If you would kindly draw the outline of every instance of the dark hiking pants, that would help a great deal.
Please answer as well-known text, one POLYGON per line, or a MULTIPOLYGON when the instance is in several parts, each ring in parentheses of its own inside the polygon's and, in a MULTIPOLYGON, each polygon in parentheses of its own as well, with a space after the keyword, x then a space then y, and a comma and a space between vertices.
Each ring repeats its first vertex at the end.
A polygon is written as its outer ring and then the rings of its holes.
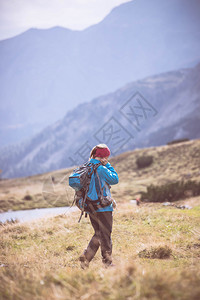
POLYGON ((95 232, 93 236, 88 245, 87 249, 85 249, 84 254, 87 260, 91 261, 95 255, 100 246, 101 248, 102 262, 109 266, 112 262, 112 242, 111 238, 112 226, 113 220, 112 211, 107 211, 105 212, 98 212, 89 215, 91 223, 93 227, 95 232))

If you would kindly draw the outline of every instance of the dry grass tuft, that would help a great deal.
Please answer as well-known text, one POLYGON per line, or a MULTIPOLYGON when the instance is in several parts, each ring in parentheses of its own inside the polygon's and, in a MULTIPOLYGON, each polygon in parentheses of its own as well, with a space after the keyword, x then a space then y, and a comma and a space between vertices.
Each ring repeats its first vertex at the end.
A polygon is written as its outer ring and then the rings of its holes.
POLYGON ((172 254, 172 250, 167 246, 158 246, 156 247, 152 247, 148 250, 149 249, 145 249, 139 252, 139 254, 138 254, 140 258, 144 258, 157 259, 165 259, 170 258, 171 254, 172 254))

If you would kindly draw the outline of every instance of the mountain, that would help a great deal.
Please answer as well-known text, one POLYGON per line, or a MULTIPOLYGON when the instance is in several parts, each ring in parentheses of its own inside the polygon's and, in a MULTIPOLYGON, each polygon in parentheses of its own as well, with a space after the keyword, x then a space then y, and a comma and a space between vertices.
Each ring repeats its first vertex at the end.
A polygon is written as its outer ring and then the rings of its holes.
POLYGON ((33 28, 13 38, 0 41, 0 136, 1 146, 20 141, 33 135, 49 124, 63 117, 65 112, 73 109, 79 104, 114 90, 125 84, 148 76, 186 67, 193 67, 200 58, 200 21, 199 17, 200 11, 200 0, 170 0, 166 1, 154 0, 134 0, 114 8, 108 16, 98 24, 81 31, 75 31, 60 27, 55 27, 45 30, 33 28))
POLYGON ((16 177, 32 175, 80 164, 87 160, 91 149, 95 144, 102 143, 106 143, 110 147, 112 156, 128 150, 145 147, 162 145, 174 139, 181 138, 186 138, 195 139, 200 137, 200 117, 199 113, 200 105, 200 63, 196 67, 163 73, 130 83, 112 93, 96 98, 91 101, 79 105, 74 109, 70 111, 61 119, 52 125, 47 127, 40 133, 22 143, 15 146, 8 146, 0 150, 0 167, 3 171, 3 177, 16 177))

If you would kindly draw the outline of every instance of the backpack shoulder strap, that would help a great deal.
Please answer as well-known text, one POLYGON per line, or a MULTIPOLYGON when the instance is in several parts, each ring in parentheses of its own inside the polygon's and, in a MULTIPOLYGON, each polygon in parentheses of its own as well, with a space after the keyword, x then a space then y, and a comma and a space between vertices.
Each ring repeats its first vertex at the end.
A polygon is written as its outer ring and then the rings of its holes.
MULTIPOLYGON (((103 196, 103 190, 101 186, 101 183, 99 175, 97 171, 98 166, 97 169, 96 167, 94 171, 97 176, 99 184, 100 191, 101 195, 102 198, 103 196)), ((98 165, 99 165, 99 164, 98 163, 98 165)))
MULTIPOLYGON (((80 222, 84 212, 84 207, 87 196, 87 193, 89 188, 89 184, 88 184, 85 190, 84 197, 82 203, 82 208, 80 217, 78 222, 80 222)), ((97 168, 101 165, 103 164, 100 162, 97 164, 90 163, 93 165, 93 169, 91 173, 90 174, 90 178, 91 178, 93 173, 97 173, 98 175, 97 168)), ((100 191, 101 189, 101 183, 100 185, 100 191)), ((100 183, 100 178, 99 181, 100 183)), ((102 194, 103 196, 103 193, 102 194)))

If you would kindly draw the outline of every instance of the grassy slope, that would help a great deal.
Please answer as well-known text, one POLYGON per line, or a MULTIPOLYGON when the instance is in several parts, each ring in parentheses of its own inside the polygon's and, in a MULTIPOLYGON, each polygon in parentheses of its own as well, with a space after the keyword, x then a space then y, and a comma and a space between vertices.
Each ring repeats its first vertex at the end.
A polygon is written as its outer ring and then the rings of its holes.
POLYGON ((43 174, 27 177, 14 179, 4 180, 0 181, 0 211, 7 211, 10 209, 15 210, 37 208, 51 207, 62 206, 67 206, 71 204, 73 200, 74 191, 68 185, 68 177, 72 170, 73 169, 63 169, 65 170, 60 170, 43 174), (55 180, 55 184, 53 188, 50 176, 54 176, 55 180), (23 198, 28 195, 32 198, 29 201, 23 198))
POLYGON ((0 261, 3 265, 0 269, 0 299, 38 299, 46 299, 50 300, 63 299, 146 299, 178 299, 193 300, 200 299, 200 227, 199 223, 200 211, 200 196, 186 200, 194 207, 190 210, 181 210, 171 207, 164 207, 160 204, 144 204, 138 207, 125 203, 120 204, 114 214, 113 243, 113 257, 116 268, 103 269, 99 250, 88 270, 80 270, 78 258, 92 235, 92 229, 88 219, 83 218, 81 224, 77 223, 79 212, 75 212, 70 215, 59 216, 30 223, 5 225, 0 228, 1 242, 1 254, 0 261), (156 259, 140 258, 138 253, 143 250, 166 245, 173 251, 169 259, 156 259))
MULTIPOLYGON (((200 181, 200 139, 178 144, 155 147, 144 149, 138 149, 124 153, 113 158, 110 161, 117 171, 119 175, 119 184, 112 187, 111 191, 114 198, 119 202, 125 202, 134 198, 139 195, 141 191, 145 191, 146 187, 150 184, 161 184, 179 179, 191 179, 200 181), (153 155, 154 159, 154 163, 149 167, 144 169, 138 170, 136 166, 136 159, 144 154, 147 155, 153 155)), ((16 179, 0 181, 0 210, 5 211, 10 209, 14 210, 41 207, 62 206, 69 205, 73 199, 73 190, 68 185, 68 177, 73 169, 64 169, 39 175, 16 179), (54 176, 55 180, 54 192, 50 183, 50 176, 54 176), (24 200, 25 195, 30 195, 32 200, 24 200), (42 191, 51 191, 51 194, 44 193, 44 198, 42 191), (60 181, 66 176, 64 182, 60 181)))
POLYGON ((151 184, 159 185, 170 182, 183 179, 190 179, 200 181, 200 140, 194 140, 192 141, 178 144, 147 148, 145 149, 139 149, 121 154, 113 159, 113 164, 118 172, 120 177, 120 181, 119 185, 113 187, 114 194, 117 200, 124 201, 133 199, 137 196, 139 196, 141 191, 145 191, 147 186, 151 184), (136 159, 143 155, 152 155, 154 158, 154 162, 150 167, 138 170, 136 166, 136 159))
MULTIPOLYGON (((120 181, 118 185, 112 187, 112 192, 119 204, 114 214, 113 241, 113 257, 116 268, 103 269, 99 251, 90 266, 89 270, 80 270, 78 258, 89 241, 92 234, 92 229, 88 219, 83 218, 81 224, 77 223, 79 215, 78 211, 68 215, 45 219, 30 223, 7 225, 0 226, 0 267, 0 299, 22 299, 42 299, 54 300, 61 299, 141 299, 178 299, 193 300, 200 299, 200 200, 200 196, 178 201, 192 206, 192 210, 182 210, 172 207, 164 207, 159 203, 143 204, 139 207, 129 204, 129 200, 133 198, 150 183, 161 184, 170 180, 185 178, 199 179, 200 140, 175 145, 131 151, 112 159, 111 162, 119 173, 120 181), (172 252, 168 259, 140 258, 139 253, 146 249, 149 253, 153 253, 152 247, 159 250, 166 245, 172 252), (154 155, 154 163, 151 167, 141 170, 136 170, 135 159, 144 153, 154 155)), ((53 205, 62 205, 67 196, 71 202, 73 192, 64 189, 65 185, 61 184, 56 185, 55 195, 52 194, 52 199, 46 201, 42 196, 42 185, 52 173, 58 183, 64 175, 68 175, 72 170, 62 170, 46 174, 1 182, 3 209, 53 205), (33 199, 28 201, 22 198, 29 193, 33 199), (61 197, 55 201, 56 195, 61 195, 61 197)))

